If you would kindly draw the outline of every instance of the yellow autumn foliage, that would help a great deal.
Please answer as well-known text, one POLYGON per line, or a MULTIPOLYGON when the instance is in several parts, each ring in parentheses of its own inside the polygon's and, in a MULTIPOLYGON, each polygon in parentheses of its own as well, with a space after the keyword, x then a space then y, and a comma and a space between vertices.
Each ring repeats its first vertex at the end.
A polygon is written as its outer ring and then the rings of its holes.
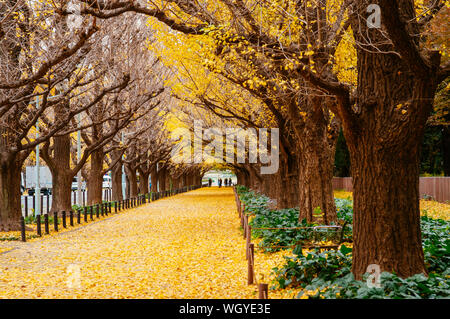
MULTIPOLYGON (((420 199, 420 208, 422 216, 426 215, 429 217, 436 219, 450 220, 450 204, 438 202, 436 201, 420 199)), ((351 192, 340 190, 334 192, 335 198, 340 198, 344 199, 353 198, 353 193, 351 192)))

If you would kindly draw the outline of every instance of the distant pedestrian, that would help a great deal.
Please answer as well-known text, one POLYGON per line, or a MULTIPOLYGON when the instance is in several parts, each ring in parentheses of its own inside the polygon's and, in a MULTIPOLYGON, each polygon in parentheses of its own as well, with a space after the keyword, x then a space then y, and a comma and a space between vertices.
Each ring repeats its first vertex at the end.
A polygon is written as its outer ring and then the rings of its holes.
POLYGON ((212 184, 212 180, 210 177, 208 181, 209 186, 210 188, 212 184))
POLYGON ((220 177, 218 181, 219 189, 222 185, 222 180, 220 177))
POLYGON ((228 181, 227 177, 224 181, 224 185, 227 186, 228 186, 228 181))

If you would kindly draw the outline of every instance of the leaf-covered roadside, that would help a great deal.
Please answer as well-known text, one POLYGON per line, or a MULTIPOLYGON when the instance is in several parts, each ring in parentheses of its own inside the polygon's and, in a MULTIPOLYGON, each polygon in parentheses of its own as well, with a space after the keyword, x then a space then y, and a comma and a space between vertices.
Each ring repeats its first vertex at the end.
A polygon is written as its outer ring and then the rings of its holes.
MULTIPOLYGON (((341 245, 338 250, 330 250, 323 252, 315 249, 307 251, 298 246, 293 251, 294 256, 284 256, 285 264, 273 269, 274 283, 273 289, 300 288, 304 289, 298 294, 299 298, 390 298, 394 299, 413 298, 448 298, 450 294, 450 221, 442 219, 434 219, 428 216, 428 211, 424 210, 421 219, 422 240, 428 276, 420 274, 404 279, 389 273, 382 273, 380 278, 381 282, 381 288, 369 288, 366 281, 368 273, 362 282, 355 280, 351 272, 352 254, 351 244, 341 245)), ((304 221, 298 221, 298 210, 293 209, 274 211, 266 207, 250 208, 254 217, 251 224, 260 227, 299 227, 305 225, 304 221)), ((270 231, 254 231, 253 236, 261 238, 260 246, 265 247, 279 243, 292 245, 310 237, 310 230, 299 231, 277 230, 276 232, 270 231)), ((341 225, 346 225, 344 232, 344 241, 352 243, 353 203, 350 196, 335 199, 338 217, 341 225)), ((246 204, 268 202, 264 197, 240 186, 237 193, 246 195, 240 199, 246 204)), ((442 213, 434 211, 433 215, 443 216, 442 213)))
POLYGON ((270 209, 268 203, 270 198, 254 192, 242 186, 237 186, 237 191, 241 201, 245 206, 245 213, 251 216, 249 223, 252 227, 252 238, 260 240, 258 246, 267 252, 274 252, 280 249, 293 247, 300 243, 318 241, 327 242, 332 240, 338 242, 352 242, 352 201, 344 199, 335 199, 339 221, 339 225, 343 227, 343 233, 332 231, 321 233, 319 236, 306 227, 313 227, 319 224, 308 224, 305 218, 299 222, 299 210, 295 208, 276 210, 270 209), (290 228, 301 228, 299 229, 288 229, 290 228))

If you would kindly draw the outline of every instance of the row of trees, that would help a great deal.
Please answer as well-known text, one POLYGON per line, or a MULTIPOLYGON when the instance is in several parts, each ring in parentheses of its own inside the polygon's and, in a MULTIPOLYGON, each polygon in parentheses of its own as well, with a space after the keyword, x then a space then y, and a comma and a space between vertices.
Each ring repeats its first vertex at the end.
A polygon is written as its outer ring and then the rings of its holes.
POLYGON ((95 204, 102 201, 102 183, 104 174, 111 170, 113 179, 113 196, 116 201, 122 199, 121 170, 124 165, 127 177, 127 196, 136 196, 138 192, 136 172, 139 172, 140 193, 147 193, 150 173, 155 187, 159 184, 161 190, 168 189, 170 174, 174 176, 174 186, 198 183, 200 170, 187 167, 175 167, 168 162, 169 158, 167 150, 170 146, 164 126, 165 116, 171 103, 169 93, 165 88, 164 82, 169 72, 146 47, 154 41, 153 30, 142 28, 146 20, 132 13, 107 21, 100 21, 93 17, 68 17, 58 10, 67 7, 67 3, 61 2, 62 7, 55 7, 53 3, 19 0, 0 1, 0 226, 0 231, 20 230, 21 207, 20 174, 24 163, 36 147, 40 145, 40 155, 52 173, 53 183, 52 211, 71 210, 71 188, 73 179, 80 170, 87 183, 87 204, 95 204), (81 153, 77 154, 75 132, 80 132, 82 143, 81 153), (131 18, 133 23, 125 23, 131 18))
POLYGON ((418 181, 421 142, 432 111, 446 115, 447 103, 433 103, 438 86, 447 92, 449 68, 444 24, 448 23, 447 1, 379 0, 300 0, 262 1, 244 0, 196 1, 178 0, 154 2, 149 1, 95 0, 37 2, 21 0, 9 0, 0 3, 1 70, 0 91, 0 215, 0 230, 17 229, 20 204, 19 172, 24 161, 37 144, 43 144, 43 157, 50 167, 59 186, 53 208, 66 208, 71 178, 81 169, 88 183, 88 202, 101 201, 101 178, 108 169, 112 171, 115 198, 120 198, 120 172, 124 165, 128 180, 128 192, 131 196, 146 189, 148 175, 164 189, 170 184, 197 182, 202 172, 201 166, 172 164, 168 161, 171 149, 162 114, 182 112, 181 123, 193 129, 193 119, 201 116, 208 127, 278 128, 280 132, 280 169, 275 175, 261 175, 258 168, 264 163, 231 163, 240 183, 265 193, 276 201, 279 208, 299 206, 301 219, 314 220, 313 209, 321 207, 324 224, 336 221, 332 182, 336 144, 341 130, 348 149, 354 188, 354 228, 353 273, 359 279, 370 264, 379 264, 382 271, 394 271, 403 277, 426 272, 421 243, 418 181), (81 130, 85 146, 81 158, 75 162, 71 144, 71 133, 81 130), (173 98, 179 100, 177 109, 164 109, 173 98), (373 14, 368 11, 375 3, 381 10, 373 14), (171 86, 171 96, 163 89, 167 83, 171 86), (32 133, 39 127, 39 137, 32 133))
POLYGON ((331 183, 336 140, 341 127, 348 147, 354 188, 354 230, 353 273, 359 279, 370 264, 379 264, 383 271, 394 271, 403 278, 418 273, 425 273, 420 233, 419 192, 419 171, 420 147, 427 121, 433 109, 437 87, 448 78, 450 71, 445 49, 445 35, 438 26, 448 22, 448 5, 447 1, 340 0, 333 1, 315 0, 257 1, 248 0, 194 1, 176 0, 157 3, 142 1, 95 1, 83 0, 82 14, 106 19, 130 12, 151 16, 168 27, 155 26, 164 34, 158 38, 165 45, 156 49, 169 54, 166 64, 171 65, 179 72, 181 96, 185 101, 208 110, 222 118, 233 119, 243 127, 278 127, 280 131, 281 166, 277 176, 259 176, 254 165, 236 165, 235 169, 241 183, 265 192, 277 200, 279 206, 300 206, 300 218, 313 219, 312 211, 316 206, 321 208, 328 224, 336 219, 331 183), (375 4, 375 13, 369 10, 375 4))

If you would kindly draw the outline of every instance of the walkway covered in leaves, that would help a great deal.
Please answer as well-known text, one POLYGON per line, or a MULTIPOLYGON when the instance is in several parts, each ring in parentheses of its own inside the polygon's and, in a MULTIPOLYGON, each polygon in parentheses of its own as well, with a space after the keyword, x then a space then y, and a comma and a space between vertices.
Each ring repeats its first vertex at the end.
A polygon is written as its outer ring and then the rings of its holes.
POLYGON ((205 188, 154 202, 78 229, 51 237, 20 244, 13 250, 0 254, 0 298, 223 298, 253 298, 257 296, 255 286, 246 286, 247 264, 245 258, 244 243, 239 226, 232 188, 205 188))

